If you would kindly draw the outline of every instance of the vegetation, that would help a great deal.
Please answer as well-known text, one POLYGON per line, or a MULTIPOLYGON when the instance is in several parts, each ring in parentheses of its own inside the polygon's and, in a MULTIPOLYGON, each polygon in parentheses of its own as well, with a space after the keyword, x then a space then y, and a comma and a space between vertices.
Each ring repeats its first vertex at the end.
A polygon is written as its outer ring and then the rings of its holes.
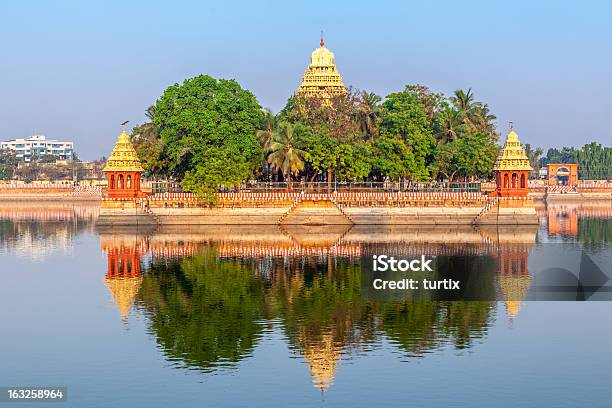
POLYGON ((547 152, 546 156, 537 158, 542 165, 557 163, 563 163, 565 164, 574 163, 578 164, 579 178, 584 179, 608 179, 612 179, 612 148, 608 147, 604 147, 600 144, 593 142, 578 149, 573 147, 564 147, 560 149, 550 148, 547 152))
POLYGON ((175 84, 166 89, 162 95, 148 112, 152 121, 138 127, 132 136, 142 157, 148 171, 182 180, 183 187, 188 191, 193 191, 206 200, 212 201, 215 193, 220 186, 233 187, 252 177, 262 160, 262 148, 255 132, 261 128, 264 117, 262 110, 252 93, 241 88, 236 81, 222 79, 218 80, 206 75, 202 75, 185 81, 181 84, 175 84))
MULTIPOLYGON (((470 348, 474 340, 485 335, 493 315, 495 302, 443 301, 372 301, 363 295, 362 265, 345 259, 308 257, 272 258, 267 260, 264 274, 261 261, 220 259, 212 247, 201 249, 196 255, 180 259, 155 258, 147 269, 138 296, 138 302, 145 310, 151 330, 169 360, 207 371, 234 367, 236 363, 250 356, 263 335, 268 322, 278 323, 293 349, 310 358, 321 358, 325 348, 332 346, 335 350, 370 349, 386 335, 399 350, 409 356, 422 355, 444 344, 453 344, 457 349, 470 348)), ((494 297, 495 279, 485 279, 479 286, 494 297)), ((483 289, 479 287, 462 296, 482 296, 483 289)))
POLYGON ((13 178, 19 160, 15 154, 15 153, 9 150, 1 149, 0 152, 0 180, 9 180, 13 178))
MULTIPOLYGON (((346 94, 330 98, 292 97, 278 115, 262 110, 252 93, 240 87, 237 82, 202 75, 169 87, 155 104, 147 109, 148 122, 133 129, 132 139, 147 172, 155 177, 181 180, 184 190, 197 193, 204 201, 212 202, 219 188, 233 188, 249 180, 276 181, 294 182, 335 181, 417 181, 489 178, 497 152, 499 135, 494 124, 495 118, 486 103, 477 101, 471 89, 455 91, 451 97, 432 92, 423 85, 410 85, 383 98, 373 93, 351 89, 346 94)), ((548 162, 579 162, 583 178, 609 178, 612 167, 610 149, 593 143, 578 150, 566 148, 560 151, 551 148, 543 159, 543 149, 525 145, 526 152, 536 174, 540 167, 548 162)))

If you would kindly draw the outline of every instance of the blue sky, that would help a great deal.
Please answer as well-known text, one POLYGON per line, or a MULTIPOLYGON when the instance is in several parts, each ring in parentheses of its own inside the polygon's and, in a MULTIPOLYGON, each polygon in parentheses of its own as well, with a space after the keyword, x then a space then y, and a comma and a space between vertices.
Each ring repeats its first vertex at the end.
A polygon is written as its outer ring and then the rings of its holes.
POLYGON ((312 50, 318 45, 320 29, 325 31, 326 45, 335 53, 337 65, 347 84, 383 95, 402 89, 405 84, 421 83, 448 95, 458 88, 472 88, 478 99, 486 102, 498 117, 498 127, 505 133, 508 121, 512 120, 523 142, 539 146, 580 145, 593 140, 610 145, 612 108, 612 3, 591 1, 572 2, 522 1, 367 1, 250 2, 138 1, 13 1, 0 2, 0 139, 26 136, 36 132, 55 138, 74 140, 80 156, 86 160, 108 154, 125 119, 133 124, 143 122, 145 108, 153 103, 167 86, 202 73, 225 78, 233 78, 256 95, 261 105, 277 112, 297 87, 312 50))

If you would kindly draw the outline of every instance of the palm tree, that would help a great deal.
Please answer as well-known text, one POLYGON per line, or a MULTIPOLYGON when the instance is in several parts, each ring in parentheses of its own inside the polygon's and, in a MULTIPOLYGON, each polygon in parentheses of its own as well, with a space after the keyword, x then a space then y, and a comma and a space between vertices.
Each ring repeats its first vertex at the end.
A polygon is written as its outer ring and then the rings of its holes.
POLYGON ((438 131, 436 132, 436 136, 438 147, 457 139, 460 126, 463 124, 462 115, 457 109, 449 106, 441 112, 441 118, 438 131))
POLYGON ((292 175, 297 175, 300 171, 304 169, 304 151, 294 146, 295 140, 292 124, 285 123, 276 130, 272 132, 272 136, 269 142, 266 150, 268 154, 267 160, 276 171, 280 170, 288 184, 290 190, 291 188, 291 179, 292 175))
POLYGON ((475 103, 472 109, 472 121, 475 126, 477 130, 486 132, 492 135, 495 131, 495 128, 493 122, 497 119, 495 115, 491 114, 488 105, 480 103, 475 103))
POLYGON ((471 121, 473 117, 473 110, 475 102, 474 99, 474 95, 471 91, 471 87, 466 91, 459 89, 454 92, 454 96, 450 97, 450 101, 461 114, 463 118, 464 123, 472 125, 471 121))
POLYGON ((275 119, 273 114, 270 109, 265 109, 262 130, 257 130, 257 135, 260 141, 261 145, 265 150, 271 139, 274 129, 274 121, 275 119))
POLYGON ((369 93, 366 91, 362 91, 360 95, 360 100, 358 105, 357 118, 361 130, 364 134, 366 139, 373 138, 378 135, 378 124, 381 114, 380 103, 383 99, 374 93, 369 93))

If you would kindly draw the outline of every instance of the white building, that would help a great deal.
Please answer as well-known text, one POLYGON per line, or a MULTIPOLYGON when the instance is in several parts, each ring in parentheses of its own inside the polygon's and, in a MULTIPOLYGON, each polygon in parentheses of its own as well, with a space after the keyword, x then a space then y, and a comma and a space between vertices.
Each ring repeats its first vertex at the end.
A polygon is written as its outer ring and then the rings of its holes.
POLYGON ((73 142, 69 142, 54 140, 47 140, 44 135, 34 135, 28 138, 23 138, 0 142, 0 149, 8 149, 16 152, 16 156, 22 161, 29 162, 32 160, 32 154, 39 158, 45 155, 52 155, 56 157, 60 160, 72 160, 74 148, 73 146, 73 142))

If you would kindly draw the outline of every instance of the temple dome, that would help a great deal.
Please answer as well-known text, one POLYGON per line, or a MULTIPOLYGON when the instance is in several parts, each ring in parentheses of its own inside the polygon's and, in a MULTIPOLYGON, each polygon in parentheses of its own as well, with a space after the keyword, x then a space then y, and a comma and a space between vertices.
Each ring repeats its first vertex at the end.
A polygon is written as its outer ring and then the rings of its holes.
POLYGON ((323 39, 321 39, 320 46, 311 53, 310 63, 306 69, 301 84, 298 89, 297 94, 301 96, 311 96, 323 98, 329 98, 335 95, 343 95, 347 93, 342 78, 335 65, 334 57, 334 53, 325 47, 323 39))
POLYGON ((499 281, 500 288, 505 302, 508 315, 510 318, 514 318, 518 313, 521 307, 522 301, 525 297, 531 284, 531 276, 528 274, 525 275, 517 276, 508 275, 500 276, 499 281))
POLYGON ((493 171, 506 170, 523 170, 532 171, 533 169, 519 140, 517 133, 512 128, 506 138, 506 142, 499 152, 493 167, 493 171))
POLYGON ((143 281, 143 276, 137 276, 135 277, 115 278, 105 277, 105 283, 119 312, 122 319, 127 320, 131 309, 137 296, 143 281))
POLYGON ((310 66, 334 66, 334 53, 324 46, 321 46, 313 51, 311 54, 311 59, 310 66))
POLYGON ((324 334, 320 340, 306 346, 304 350, 304 357, 311 371, 311 380, 314 386, 321 391, 327 390, 334 382, 336 368, 339 359, 340 353, 339 349, 335 343, 331 334, 324 334))
POLYGON ((126 132, 124 130, 119 136, 117 141, 103 171, 106 172, 116 171, 133 172, 144 172, 143 168, 136 152, 126 132))

